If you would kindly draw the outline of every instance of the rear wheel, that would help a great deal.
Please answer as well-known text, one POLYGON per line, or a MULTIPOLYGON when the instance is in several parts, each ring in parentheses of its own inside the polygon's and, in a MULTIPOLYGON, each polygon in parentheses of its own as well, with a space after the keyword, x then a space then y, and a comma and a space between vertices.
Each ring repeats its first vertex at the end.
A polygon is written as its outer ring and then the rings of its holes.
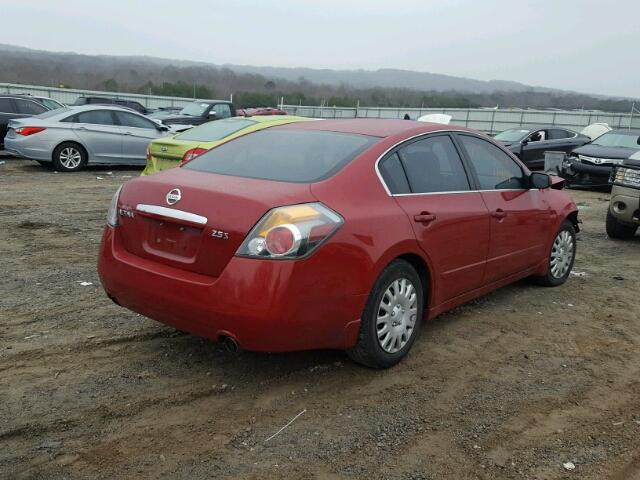
POLYGON ((57 171, 68 172, 79 171, 86 165, 87 159, 87 155, 84 149, 78 144, 71 142, 65 142, 56 147, 53 154, 53 166, 57 171))
POLYGON ((562 224, 554 239, 549 255, 548 264, 548 270, 545 276, 536 277, 537 282, 544 286, 557 286, 563 284, 568 277, 572 269, 574 263, 576 251, 576 235, 574 227, 570 220, 565 220, 562 224))
POLYGON ((618 221, 608 209, 606 220, 606 231, 608 236, 615 239, 627 239, 632 238, 635 234, 637 230, 637 226, 623 224, 618 221))
POLYGON ((347 352, 354 361, 373 368, 388 368, 398 363, 409 351, 418 333, 423 313, 424 297, 422 283, 416 271, 408 262, 398 259, 387 266, 376 282, 363 312, 358 340, 356 346, 347 352))

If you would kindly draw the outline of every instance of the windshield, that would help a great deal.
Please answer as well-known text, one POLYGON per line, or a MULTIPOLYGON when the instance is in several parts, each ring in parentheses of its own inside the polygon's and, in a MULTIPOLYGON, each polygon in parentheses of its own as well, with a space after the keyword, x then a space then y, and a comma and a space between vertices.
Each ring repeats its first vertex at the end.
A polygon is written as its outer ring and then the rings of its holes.
POLYGON ((521 129, 509 129, 498 134, 493 138, 499 141, 508 142, 513 142, 518 141, 525 137, 529 132, 529 130, 521 129))
POLYGON ((188 169, 219 174, 278 181, 307 183, 318 181, 333 175, 359 154, 380 139, 370 136, 323 131, 279 129, 263 130, 243 136, 210 150, 183 166, 188 169))
POLYGON ((40 100, 43 105, 51 110, 59 109, 60 108, 65 108, 63 107, 65 106, 58 102, 51 99, 45 98, 41 98, 40 100))
POLYGON ((258 122, 252 120, 231 118, 216 121, 208 122, 179 134, 174 137, 175 139, 187 141, 208 142, 221 140, 232 134, 258 122))
POLYGON ((194 102, 185 106, 179 113, 183 115, 196 116, 202 116, 209 106, 209 104, 207 103, 194 102))
POLYGON ((638 142, 639 137, 638 132, 630 132, 627 133, 623 132, 608 132, 602 135, 593 141, 591 145, 597 145, 609 147, 625 147, 638 149, 640 146, 638 142))

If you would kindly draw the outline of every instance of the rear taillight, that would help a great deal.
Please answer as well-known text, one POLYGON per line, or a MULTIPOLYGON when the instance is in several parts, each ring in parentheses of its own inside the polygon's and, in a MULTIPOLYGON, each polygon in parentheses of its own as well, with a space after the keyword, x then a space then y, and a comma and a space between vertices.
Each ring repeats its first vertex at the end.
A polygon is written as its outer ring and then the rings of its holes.
POLYGON ((20 135, 25 136, 29 136, 43 131, 47 129, 44 127, 20 127, 15 129, 15 132, 20 135))
POLYGON ((185 164, 202 154, 207 152, 208 150, 207 149, 199 148, 195 148, 188 150, 184 155, 180 163, 180 165, 184 165, 185 164))
POLYGON ((122 187, 121 185, 115 193, 112 198, 107 215, 107 224, 113 227, 117 227, 119 223, 118 220, 118 208, 117 208, 119 197, 122 187))
POLYGON ((341 216, 320 203, 309 203, 275 208, 269 211, 256 225, 248 235, 236 253, 239 256, 278 259, 291 259, 305 257, 309 255, 334 233, 344 222, 341 216))
POLYGON ((148 161, 152 160, 151 159, 150 145, 147 145, 146 150, 146 160, 148 161))

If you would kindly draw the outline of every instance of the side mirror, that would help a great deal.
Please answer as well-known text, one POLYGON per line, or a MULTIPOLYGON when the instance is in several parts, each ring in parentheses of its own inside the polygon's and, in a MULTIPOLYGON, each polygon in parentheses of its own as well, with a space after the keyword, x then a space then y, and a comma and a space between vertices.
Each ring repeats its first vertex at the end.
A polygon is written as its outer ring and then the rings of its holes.
POLYGON ((636 143, 639 145, 640 145, 640 136, 639 136, 636 143))
POLYGON ((212 110, 212 111, 209 112, 208 117, 209 119, 214 120, 217 116, 216 112, 212 110))
POLYGON ((544 173, 536 172, 532 172, 530 176, 530 189, 544 189, 549 188, 551 184, 551 180, 550 176, 544 173))
POLYGON ((165 132, 169 131, 169 127, 165 125, 160 125, 159 123, 156 127, 158 131, 165 132))
POLYGON ((525 138, 525 140, 524 138, 521 142, 521 145, 524 146, 528 145, 529 141, 529 140, 525 138))

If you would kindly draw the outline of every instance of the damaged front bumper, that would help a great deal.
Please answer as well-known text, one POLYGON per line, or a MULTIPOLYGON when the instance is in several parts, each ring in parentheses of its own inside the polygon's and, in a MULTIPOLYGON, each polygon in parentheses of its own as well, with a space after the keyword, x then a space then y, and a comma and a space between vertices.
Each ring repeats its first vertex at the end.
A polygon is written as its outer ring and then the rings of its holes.
POLYGON ((596 165, 583 162, 574 157, 566 157, 559 172, 560 176, 566 180, 568 186, 574 185, 578 186, 601 187, 610 187, 609 179, 612 171, 615 165, 611 164, 601 165, 596 165))

